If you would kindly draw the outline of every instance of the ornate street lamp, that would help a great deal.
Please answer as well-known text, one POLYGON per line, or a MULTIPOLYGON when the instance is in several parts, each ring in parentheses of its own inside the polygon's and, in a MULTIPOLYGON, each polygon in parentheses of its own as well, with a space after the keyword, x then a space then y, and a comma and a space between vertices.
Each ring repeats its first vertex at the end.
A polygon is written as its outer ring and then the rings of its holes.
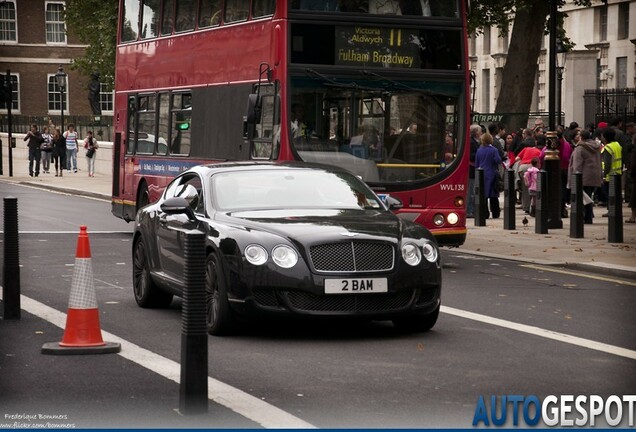
POLYGON ((567 51, 563 48, 564 47, 557 42, 557 59, 556 63, 557 65, 556 69, 557 79, 557 92, 558 90, 557 107, 558 125, 563 125, 562 111, 563 109, 562 105, 563 101, 563 77, 567 56, 567 51))
POLYGON ((60 130, 63 134, 64 130, 64 101, 65 97, 64 95, 66 84, 66 79, 67 75, 64 71, 62 65, 60 65, 57 72, 55 76, 60 93, 61 101, 61 121, 60 130))

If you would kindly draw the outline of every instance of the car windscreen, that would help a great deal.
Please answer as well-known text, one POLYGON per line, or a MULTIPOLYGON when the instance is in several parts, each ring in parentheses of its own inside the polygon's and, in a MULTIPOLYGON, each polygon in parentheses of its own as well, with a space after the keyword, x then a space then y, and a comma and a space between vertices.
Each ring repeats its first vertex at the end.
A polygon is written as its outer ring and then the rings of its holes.
POLYGON ((212 176, 212 197, 218 210, 231 211, 251 209, 310 208, 333 209, 383 209, 376 195, 362 182, 353 175, 341 172, 335 173, 314 169, 274 169, 270 170, 239 171, 218 173, 212 176))

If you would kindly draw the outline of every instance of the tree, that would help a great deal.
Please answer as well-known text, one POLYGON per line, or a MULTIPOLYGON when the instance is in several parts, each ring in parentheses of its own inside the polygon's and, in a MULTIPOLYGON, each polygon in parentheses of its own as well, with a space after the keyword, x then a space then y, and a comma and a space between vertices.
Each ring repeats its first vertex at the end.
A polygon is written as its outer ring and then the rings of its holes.
POLYGON ((71 68, 79 71, 83 75, 89 77, 95 72, 99 74, 102 82, 112 85, 114 80, 116 44, 118 0, 66 0, 65 19, 68 30, 76 35, 80 40, 88 46, 83 56, 74 59, 71 68))
MULTIPOLYGON (((537 70, 538 61, 541 50, 541 42, 549 27, 550 1, 557 1, 560 8, 565 4, 566 0, 471 0, 468 15, 468 29, 470 33, 481 33, 484 27, 498 27, 500 35, 507 35, 512 21, 512 28, 506 63, 503 69, 500 89, 495 110, 498 113, 528 113, 530 109, 537 70)), ((564 50, 571 49, 573 45, 563 30, 563 21, 566 14, 559 11, 557 18, 558 37, 564 50)), ((509 130, 515 130, 526 125, 528 115, 524 117, 513 117, 508 126, 509 130)), ((574 0, 575 4, 581 6, 591 6, 591 0, 574 0)))

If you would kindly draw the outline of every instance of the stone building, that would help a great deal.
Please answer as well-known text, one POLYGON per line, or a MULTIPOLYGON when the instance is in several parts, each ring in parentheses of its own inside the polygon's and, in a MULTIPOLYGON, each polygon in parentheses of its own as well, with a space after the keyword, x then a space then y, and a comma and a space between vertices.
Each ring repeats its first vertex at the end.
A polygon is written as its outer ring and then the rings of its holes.
MULTIPOLYGON (((562 114, 561 123, 567 125, 573 120, 582 125, 619 114, 634 122, 636 114, 636 80, 635 76, 636 62, 636 0, 593 0, 591 8, 576 6, 572 0, 567 0, 566 5, 562 10, 568 14, 564 24, 566 33, 575 45, 573 51, 557 54, 557 101, 560 86, 561 90, 560 102, 562 114)), ((475 111, 482 113, 494 112, 501 84, 501 74, 507 58, 509 37, 501 37, 497 28, 485 29, 483 34, 469 38, 469 64, 476 77, 475 111)), ((536 73, 533 99, 530 112, 547 114, 549 104, 548 95, 548 55, 549 37, 545 35, 536 73)))

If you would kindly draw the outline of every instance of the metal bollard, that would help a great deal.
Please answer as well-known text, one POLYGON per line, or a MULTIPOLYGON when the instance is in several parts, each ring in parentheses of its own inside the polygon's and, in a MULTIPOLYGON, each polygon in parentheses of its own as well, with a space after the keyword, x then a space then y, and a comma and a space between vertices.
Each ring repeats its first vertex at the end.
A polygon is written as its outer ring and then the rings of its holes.
POLYGON ((18 205, 17 198, 13 197, 4 197, 4 254, 3 277, 3 301, 4 311, 3 318, 6 320, 15 319, 19 320, 21 316, 20 287, 20 272, 18 224, 18 205))
POLYGON ((515 211, 516 200, 515 181, 515 171, 512 169, 508 169, 504 174, 504 217, 503 226, 505 230, 516 230, 515 211))
POLYGON ((571 192, 570 197, 571 204, 570 213, 570 238, 584 238, 584 212, 583 197, 582 174, 580 171, 572 174, 570 181, 571 192))
POLYGON ((187 232, 184 238, 184 279, 185 285, 182 300, 181 369, 180 392, 180 401, 179 410, 183 415, 208 413, 208 345, 205 282, 205 271, 206 261, 205 242, 206 234, 199 232, 187 232))
POLYGON ((475 226, 486 226, 486 215, 488 212, 488 205, 486 197, 485 199, 484 180, 484 172, 483 168, 477 168, 475 171, 475 197, 474 204, 475 226))
POLYGON ((612 174, 610 177, 608 204, 608 243, 623 243, 623 224, 621 182, 621 174, 612 174))
POLYGON ((548 234, 548 220, 549 206, 547 194, 548 173, 544 170, 542 170, 538 173, 537 182, 536 211, 535 216, 535 233, 540 234, 548 234))
POLYGON ((560 160, 557 150, 546 150, 543 164, 544 168, 547 173, 547 179, 548 185, 544 199, 544 209, 548 214, 548 223, 547 228, 554 229, 559 229, 563 228, 563 223, 561 217, 562 208, 561 207, 561 183, 560 160))

